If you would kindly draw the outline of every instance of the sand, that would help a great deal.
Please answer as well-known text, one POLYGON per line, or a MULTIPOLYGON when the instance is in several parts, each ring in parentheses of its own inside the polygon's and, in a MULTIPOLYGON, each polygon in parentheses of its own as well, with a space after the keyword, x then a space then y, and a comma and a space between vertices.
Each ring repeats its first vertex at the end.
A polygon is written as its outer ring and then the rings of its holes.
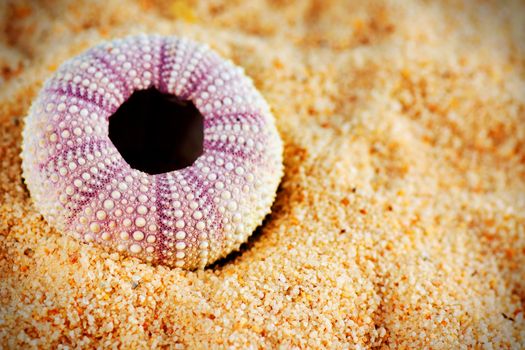
POLYGON ((515 1, 445 2, 417 1, 157 1, 25 1, 0 2, 0 347, 8 349, 29 348, 358 348, 525 348, 525 3, 515 1), (191 272, 150 265, 81 243, 52 229, 34 208, 21 176, 20 144, 25 114, 42 84, 64 60, 103 40, 139 32, 183 35, 204 42, 246 69, 272 108, 285 146, 285 174, 270 216, 242 250, 204 270, 191 272))

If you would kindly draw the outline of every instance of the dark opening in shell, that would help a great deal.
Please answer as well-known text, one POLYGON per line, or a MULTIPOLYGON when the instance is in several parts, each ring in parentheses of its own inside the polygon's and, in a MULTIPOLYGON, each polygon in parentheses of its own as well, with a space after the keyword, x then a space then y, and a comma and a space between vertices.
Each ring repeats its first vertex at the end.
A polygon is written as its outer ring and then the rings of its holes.
POLYGON ((126 162, 133 168, 152 175, 169 172, 191 166, 203 152, 203 116, 191 101, 182 101, 173 95, 163 93, 154 88, 135 91, 117 110, 109 119, 109 137, 126 162))

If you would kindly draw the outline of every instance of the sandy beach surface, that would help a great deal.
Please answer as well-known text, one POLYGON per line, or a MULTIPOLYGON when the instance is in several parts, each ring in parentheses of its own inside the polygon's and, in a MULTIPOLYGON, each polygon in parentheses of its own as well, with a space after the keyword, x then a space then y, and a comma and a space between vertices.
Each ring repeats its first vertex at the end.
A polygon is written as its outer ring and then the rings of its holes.
POLYGON ((138 0, 64 1, 0 1, 0 348, 114 348, 137 349, 272 348, 399 349, 525 348, 525 3, 521 1, 338 1, 234 0, 184 1, 138 0), (242 249, 206 269, 193 272, 151 265, 78 242, 51 228, 33 206, 21 175, 21 136, 25 115, 41 86, 63 61, 102 41, 140 32, 183 35, 207 44, 245 69, 273 110, 284 145, 285 174, 270 216, 242 249))

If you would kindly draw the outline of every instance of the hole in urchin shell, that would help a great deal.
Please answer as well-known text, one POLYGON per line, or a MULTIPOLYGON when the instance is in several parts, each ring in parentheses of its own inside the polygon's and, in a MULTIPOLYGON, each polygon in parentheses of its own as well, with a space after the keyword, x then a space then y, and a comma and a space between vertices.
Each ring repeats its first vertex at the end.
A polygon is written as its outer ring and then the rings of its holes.
POLYGON ((163 93, 154 88, 135 91, 117 110, 109 119, 109 137, 126 162, 133 168, 153 175, 169 172, 191 166, 203 152, 203 116, 191 101, 182 101, 174 95, 163 93))

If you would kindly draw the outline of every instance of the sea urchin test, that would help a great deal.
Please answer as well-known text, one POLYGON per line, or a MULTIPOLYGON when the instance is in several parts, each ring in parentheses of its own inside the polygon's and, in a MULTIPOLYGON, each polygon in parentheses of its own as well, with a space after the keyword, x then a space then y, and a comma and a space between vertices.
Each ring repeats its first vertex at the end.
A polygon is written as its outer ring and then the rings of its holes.
POLYGON ((275 126, 275 121, 265 101, 241 69, 203 45, 183 38, 141 35, 103 43, 64 63, 44 85, 28 113, 23 134, 23 174, 35 205, 49 223, 61 232, 104 248, 137 257, 149 262, 192 269, 206 266, 236 249, 246 240, 269 212, 282 174, 282 143, 275 126))

